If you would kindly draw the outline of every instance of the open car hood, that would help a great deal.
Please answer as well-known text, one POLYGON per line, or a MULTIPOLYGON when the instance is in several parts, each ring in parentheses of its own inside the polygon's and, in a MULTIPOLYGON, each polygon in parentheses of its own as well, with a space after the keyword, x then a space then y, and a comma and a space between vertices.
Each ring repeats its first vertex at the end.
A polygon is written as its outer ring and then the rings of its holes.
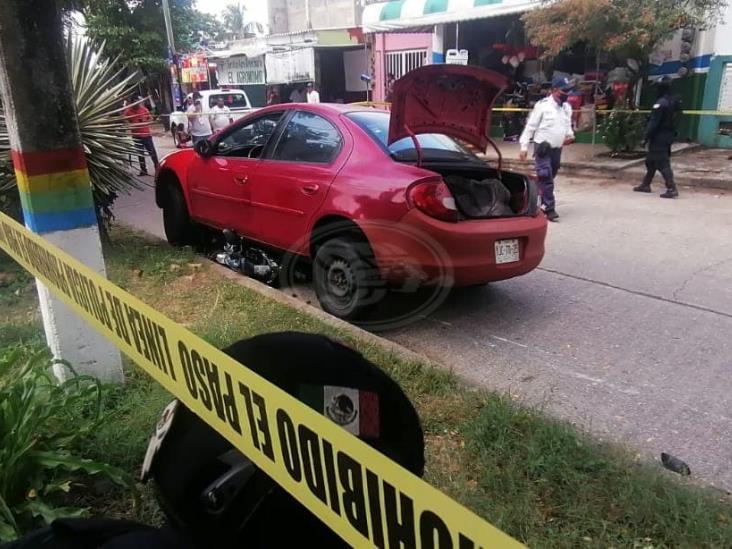
POLYGON ((488 133, 490 129, 491 110, 495 100, 508 85, 508 79, 496 72, 473 66, 440 64, 423 66, 408 73, 394 84, 388 141, 389 145, 398 140, 414 134, 434 133, 443 134, 465 141, 484 151, 489 143, 488 133))

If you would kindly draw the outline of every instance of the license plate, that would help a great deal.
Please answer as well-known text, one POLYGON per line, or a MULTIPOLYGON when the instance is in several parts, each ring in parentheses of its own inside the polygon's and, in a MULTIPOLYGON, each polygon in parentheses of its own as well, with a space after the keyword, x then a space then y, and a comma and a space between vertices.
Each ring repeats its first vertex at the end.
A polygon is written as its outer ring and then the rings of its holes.
POLYGON ((177 407, 179 401, 173 400, 163 411, 160 419, 156 426, 155 431, 149 442, 145 457, 143 462, 140 480, 144 481, 147 480, 154 458, 162 445, 164 439, 171 427, 177 407))
POLYGON ((509 239, 505 240, 500 240, 495 242, 495 256, 496 264, 503 264, 517 262, 520 260, 520 254, 519 239, 509 239))

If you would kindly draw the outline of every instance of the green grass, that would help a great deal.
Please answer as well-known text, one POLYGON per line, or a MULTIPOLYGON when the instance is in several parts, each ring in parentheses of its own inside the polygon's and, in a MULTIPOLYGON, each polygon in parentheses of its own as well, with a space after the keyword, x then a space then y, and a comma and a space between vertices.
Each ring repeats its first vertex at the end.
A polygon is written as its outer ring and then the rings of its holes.
MULTIPOLYGON (((150 241, 129 231, 114 231, 114 246, 106 251, 109 276, 146 302, 220 347, 240 339, 269 331, 296 330, 324 333, 356 348, 398 380, 420 411, 427 442, 427 480, 511 535, 533 547, 732 547, 732 504, 728 496, 690 484, 655 465, 640 463, 629 450, 596 442, 573 427, 499 395, 466 387, 450 373, 421 364, 399 360, 383 349, 358 340, 311 317, 270 300, 218 276, 189 251, 173 250, 162 242, 150 241)), ((128 384, 109 392, 106 403, 115 418, 96 433, 87 450, 91 458, 106 460, 136 474, 157 416, 171 396, 128 364, 128 384)), ((140 507, 131 508, 129 494, 113 492, 92 501, 99 511, 137 518, 154 523, 161 519, 149 489, 143 489, 140 507)), ((33 337, 28 324, 13 328, 20 336, 33 337)), ((36 307, 32 291, 25 294, 26 310, 36 307)), ((19 314, 12 318, 24 318, 20 304, 14 303, 19 314)), ((0 322, 3 335, 9 327, 3 317, 0 322)))

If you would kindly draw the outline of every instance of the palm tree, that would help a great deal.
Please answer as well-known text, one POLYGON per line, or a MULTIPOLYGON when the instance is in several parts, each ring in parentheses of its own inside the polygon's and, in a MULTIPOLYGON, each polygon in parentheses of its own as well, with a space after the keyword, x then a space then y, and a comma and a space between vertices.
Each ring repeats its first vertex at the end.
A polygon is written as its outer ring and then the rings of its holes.
MULTIPOLYGON (((123 113, 122 100, 136 93, 142 78, 136 71, 131 73, 124 67, 120 66, 118 59, 111 60, 103 55, 103 46, 95 47, 86 37, 68 37, 66 44, 67 63, 71 77, 82 143, 85 153, 97 211, 101 221, 107 222, 111 217, 110 207, 119 193, 141 188, 140 183, 129 169, 130 159, 138 155, 138 150, 129 133, 130 128, 123 113)), ((10 144, 3 114, 0 110, 0 193, 13 188, 16 184, 10 161, 10 144)))
POLYGON ((247 8, 242 4, 231 4, 225 7, 223 16, 224 26, 234 39, 244 38, 246 33, 247 19, 247 8))

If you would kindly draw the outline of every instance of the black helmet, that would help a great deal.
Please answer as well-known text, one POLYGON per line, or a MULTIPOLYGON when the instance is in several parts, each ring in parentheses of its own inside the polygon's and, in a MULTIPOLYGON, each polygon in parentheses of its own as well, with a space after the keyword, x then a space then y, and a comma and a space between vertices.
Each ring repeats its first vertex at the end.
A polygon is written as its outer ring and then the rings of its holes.
MULTIPOLYGON (((229 443, 179 402, 172 423, 150 467, 150 475, 155 481, 161 506, 173 526, 187 535, 199 547, 223 548, 232 547, 348 547, 340 538, 229 443)), ((343 425, 353 414, 353 393, 370 396, 373 421, 357 434, 360 438, 418 476, 424 473, 424 439, 418 415, 399 385, 380 369, 354 350, 320 335, 288 332, 263 335, 240 341, 226 348, 224 352, 287 392, 314 407, 307 395, 320 394, 320 412, 343 425)))

